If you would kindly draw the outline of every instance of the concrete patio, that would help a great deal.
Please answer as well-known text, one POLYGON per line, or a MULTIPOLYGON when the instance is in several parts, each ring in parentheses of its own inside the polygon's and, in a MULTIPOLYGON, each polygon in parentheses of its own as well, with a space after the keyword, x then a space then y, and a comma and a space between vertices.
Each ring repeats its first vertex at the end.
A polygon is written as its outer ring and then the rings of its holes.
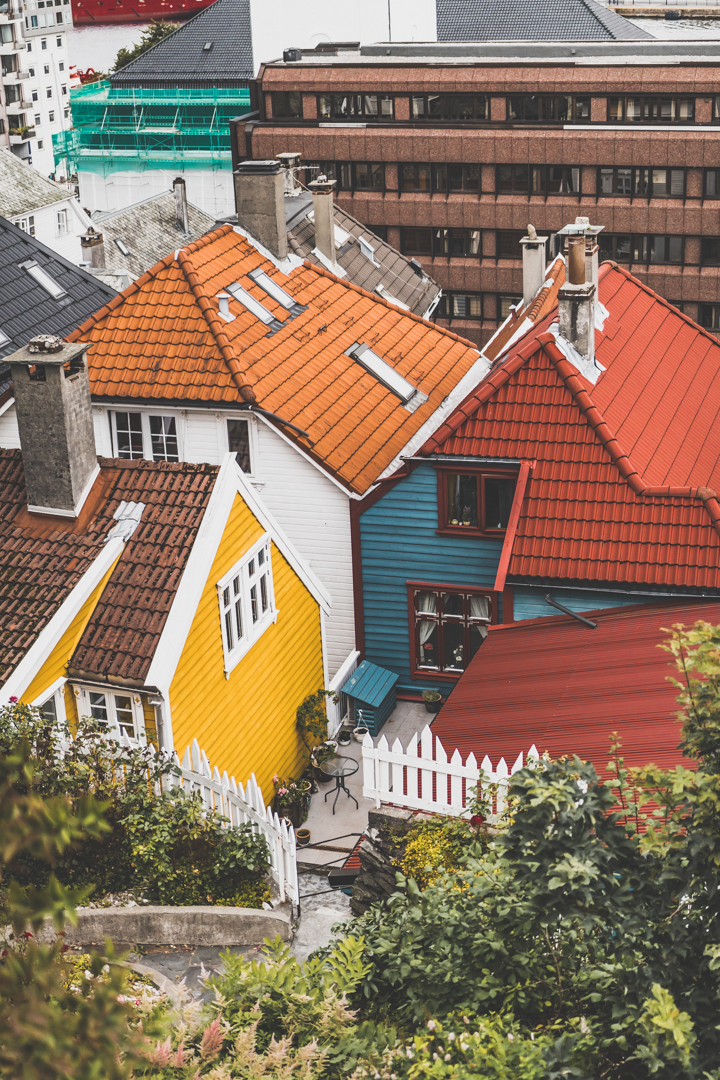
MULTIPOLYGON (((342 790, 336 793, 334 781, 319 786, 319 792, 312 797, 309 815, 303 827, 311 829, 311 843, 322 847, 298 848, 298 861, 303 867, 341 867, 366 827, 372 803, 362 796, 363 779, 360 744, 353 740, 349 746, 339 748, 340 754, 358 761, 358 771, 346 780, 347 790, 358 800, 359 808, 342 790), (332 807, 337 793, 337 799, 334 815, 332 807)), ((405 747, 414 733, 421 732, 432 719, 422 703, 400 701, 374 741, 376 746, 380 737, 385 736, 391 745, 398 736, 405 747)))

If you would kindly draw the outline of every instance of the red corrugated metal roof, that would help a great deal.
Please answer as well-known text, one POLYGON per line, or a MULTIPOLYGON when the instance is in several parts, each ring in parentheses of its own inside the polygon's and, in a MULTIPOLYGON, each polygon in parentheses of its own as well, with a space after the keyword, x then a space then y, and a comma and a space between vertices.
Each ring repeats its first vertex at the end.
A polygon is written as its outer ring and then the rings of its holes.
POLYGON ((720 398, 720 343, 615 264, 604 264, 600 278, 600 298, 610 313, 597 337, 597 357, 607 370, 593 387, 562 354, 548 330, 552 314, 516 345, 425 445, 422 453, 535 459, 509 565, 509 579, 537 578, 634 583, 716 589, 720 581, 720 504, 710 484, 720 481, 720 425, 716 422, 720 398))
POLYGON ((525 754, 534 743, 541 754, 546 751, 553 757, 571 753, 592 761, 602 775, 609 760, 609 737, 614 730, 621 735, 626 765, 656 764, 669 769, 684 759, 677 749, 680 737, 676 688, 667 680, 675 671, 671 656, 659 647, 668 636, 663 630, 677 623, 692 625, 699 619, 720 624, 720 601, 646 605, 585 613, 599 625, 594 630, 563 614, 493 628, 431 727, 450 756, 457 747, 464 759, 472 750, 479 763, 487 753, 495 767, 502 756, 511 768, 519 753, 525 754))

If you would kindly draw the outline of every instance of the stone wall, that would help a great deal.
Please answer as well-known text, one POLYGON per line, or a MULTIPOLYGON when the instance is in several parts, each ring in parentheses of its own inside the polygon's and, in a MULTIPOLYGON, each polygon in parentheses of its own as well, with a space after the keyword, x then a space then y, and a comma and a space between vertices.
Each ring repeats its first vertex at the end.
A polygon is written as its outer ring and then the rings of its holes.
POLYGON ((404 855, 409 829, 423 818, 433 816, 389 807, 370 811, 366 835, 359 852, 361 870, 352 888, 351 907, 354 914, 361 915, 375 902, 387 899, 396 889, 395 875, 404 855))

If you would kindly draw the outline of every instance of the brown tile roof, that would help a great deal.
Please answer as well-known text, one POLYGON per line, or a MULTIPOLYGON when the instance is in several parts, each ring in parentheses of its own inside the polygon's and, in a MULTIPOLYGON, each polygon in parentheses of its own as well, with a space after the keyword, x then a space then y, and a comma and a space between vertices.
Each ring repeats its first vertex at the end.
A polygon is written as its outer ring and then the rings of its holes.
POLYGON ((98 676, 112 676, 143 682, 219 470, 213 466, 100 459, 101 471, 77 521, 29 515, 20 450, 0 450, 0 545, 4 555, 0 569, 0 684, 4 683, 98 555, 114 522, 113 515, 121 501, 145 503, 140 524, 126 545, 72 659, 72 668, 98 676))
POLYGON ((95 397, 240 405, 254 402, 307 432, 313 444, 284 427, 284 432, 357 493, 364 493, 435 411, 479 358, 474 345, 306 262, 286 276, 227 224, 179 252, 169 255, 78 328, 69 339, 93 342, 88 358, 91 389, 95 397), (412 413, 404 407, 401 400, 345 352, 354 342, 365 343, 429 399, 412 413), (229 301, 235 320, 228 323, 219 316, 217 294, 237 281, 283 324, 274 332, 236 300, 229 301), (247 275, 254 269, 262 269, 307 310, 292 318, 247 275))

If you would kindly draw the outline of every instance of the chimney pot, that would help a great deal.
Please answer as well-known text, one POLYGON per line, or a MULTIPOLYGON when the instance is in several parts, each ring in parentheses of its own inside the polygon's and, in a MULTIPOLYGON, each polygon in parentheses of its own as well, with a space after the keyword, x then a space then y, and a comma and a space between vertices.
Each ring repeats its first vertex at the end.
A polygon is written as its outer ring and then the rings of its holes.
POLYGON ((236 208, 239 226, 280 260, 286 258, 288 251, 287 231, 284 200, 285 173, 278 160, 250 160, 239 163, 234 176, 236 208))
POLYGON ((529 228, 529 234, 520 240, 522 249, 523 267, 523 303, 527 306, 535 296, 541 287, 545 279, 546 255, 547 236, 538 236, 533 228, 532 232, 536 234, 531 236, 529 228))
POLYGON ((585 253, 585 236, 574 236, 569 238, 568 245, 568 280, 570 284, 577 285, 584 285, 586 280, 585 253))
POLYGON ((81 236, 81 251, 85 261, 94 269, 104 270, 106 268, 104 248, 104 241, 103 234, 96 231, 91 225, 86 234, 81 236))
POLYGON ((98 470, 87 365, 84 359, 89 344, 68 344, 51 335, 39 335, 26 346, 5 358, 11 368, 29 511, 76 518, 98 470))
POLYGON ((189 234, 189 223, 187 197, 185 180, 181 177, 177 177, 173 183, 173 188, 175 200, 176 218, 176 227, 185 234, 189 234))
POLYGON ((319 177, 308 184, 308 189, 312 192, 313 202, 315 237, 315 247, 333 267, 336 263, 336 248, 335 243, 333 191, 336 186, 336 180, 329 180, 325 177, 319 177))
POLYGON ((285 197, 292 198, 297 197, 302 190, 296 179, 296 172, 300 165, 301 155, 296 152, 285 152, 277 155, 277 159, 280 161, 284 171, 284 193, 285 197))

